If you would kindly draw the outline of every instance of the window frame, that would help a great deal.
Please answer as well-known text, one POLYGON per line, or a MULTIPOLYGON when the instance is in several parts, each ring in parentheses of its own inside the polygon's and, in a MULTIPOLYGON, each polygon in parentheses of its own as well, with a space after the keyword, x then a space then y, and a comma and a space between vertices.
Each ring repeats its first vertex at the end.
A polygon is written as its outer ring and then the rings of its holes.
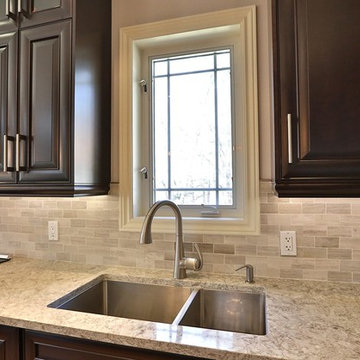
MULTIPOLYGON (((191 233, 236 235, 237 234, 258 234, 260 225, 259 194, 258 129, 257 74, 256 32, 256 6, 245 7, 179 18, 156 23, 139 25, 120 29, 120 75, 120 96, 119 103, 120 125, 120 188, 120 231, 139 231, 144 217, 136 215, 146 213, 146 208, 134 200, 137 195, 137 189, 142 187, 138 174, 138 167, 134 165, 137 155, 132 143, 133 135, 140 130, 133 126, 133 116, 139 116, 133 101, 139 94, 139 88, 138 84, 139 74, 135 69, 139 62, 139 51, 151 41, 162 39, 171 39, 172 43, 182 36, 200 36, 203 40, 207 38, 217 36, 222 36, 224 32, 234 32, 241 42, 243 49, 242 65, 245 83, 239 99, 243 102, 245 123, 244 128, 246 143, 244 148, 235 150, 243 154, 245 162, 244 209, 242 217, 237 216, 208 217, 184 216, 184 231, 191 233)), ((166 216, 154 222, 154 231, 167 233, 173 231, 173 219, 166 216)), ((147 135, 138 133, 139 137, 147 135)))

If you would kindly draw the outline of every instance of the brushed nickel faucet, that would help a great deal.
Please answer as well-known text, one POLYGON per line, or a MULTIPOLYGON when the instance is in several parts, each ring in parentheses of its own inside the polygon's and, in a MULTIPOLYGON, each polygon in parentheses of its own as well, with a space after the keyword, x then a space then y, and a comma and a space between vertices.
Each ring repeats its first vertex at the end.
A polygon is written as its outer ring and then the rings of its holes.
POLYGON ((248 264, 244 265, 235 270, 236 271, 240 270, 244 268, 246 268, 246 278, 245 282, 248 283, 254 283, 254 277, 253 266, 248 264))
POLYGON ((144 219, 140 236, 140 244, 152 244, 151 227, 153 219, 157 210, 164 206, 170 207, 173 211, 175 215, 176 228, 175 233, 175 256, 173 276, 176 279, 181 279, 186 278, 186 270, 189 269, 196 271, 201 271, 203 264, 203 259, 199 248, 196 242, 194 245, 199 257, 200 258, 193 258, 185 257, 184 253, 184 249, 182 225, 182 217, 180 209, 175 203, 169 200, 164 200, 154 203, 149 210, 144 219))

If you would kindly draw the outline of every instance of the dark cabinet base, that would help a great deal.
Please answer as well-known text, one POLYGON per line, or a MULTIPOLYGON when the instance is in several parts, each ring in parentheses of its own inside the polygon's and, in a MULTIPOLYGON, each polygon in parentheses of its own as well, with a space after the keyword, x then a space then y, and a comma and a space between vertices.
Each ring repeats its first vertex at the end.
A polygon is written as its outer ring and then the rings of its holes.
POLYGON ((19 332, 20 333, 19 329, 4 326, 0 326, 0 360, 20 360, 19 332))
POLYGON ((25 331, 25 355, 24 360, 185 360, 196 359, 192 357, 159 352, 151 351, 140 349, 107 344, 84 340, 29 331, 25 331))

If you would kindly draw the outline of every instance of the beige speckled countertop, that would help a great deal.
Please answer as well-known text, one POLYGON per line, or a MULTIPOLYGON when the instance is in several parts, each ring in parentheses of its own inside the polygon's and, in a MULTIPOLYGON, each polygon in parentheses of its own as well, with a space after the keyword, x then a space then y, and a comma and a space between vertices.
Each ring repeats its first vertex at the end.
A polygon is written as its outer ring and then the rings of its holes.
POLYGON ((264 279, 258 279, 254 285, 246 285, 240 276, 211 275, 188 272, 189 277, 184 280, 173 281, 170 271, 147 270, 124 268, 78 265, 62 262, 49 262, 16 258, 0 265, 0 324, 106 342, 213 359, 295 359, 313 360, 324 359, 360 360, 360 285, 335 283, 264 279), (260 336, 170 325, 48 308, 48 304, 101 275, 109 278, 137 282, 184 285, 226 289, 231 288, 263 289, 266 293, 267 321, 267 336, 260 336))

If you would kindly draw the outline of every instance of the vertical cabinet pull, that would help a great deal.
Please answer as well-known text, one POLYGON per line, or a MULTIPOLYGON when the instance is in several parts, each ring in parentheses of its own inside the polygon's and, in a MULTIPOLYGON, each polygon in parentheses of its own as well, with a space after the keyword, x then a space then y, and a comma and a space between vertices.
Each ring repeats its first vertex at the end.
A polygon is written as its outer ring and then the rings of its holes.
POLYGON ((17 21, 17 14, 12 12, 11 13, 10 4, 10 0, 6 0, 5 3, 5 14, 8 18, 14 20, 12 21, 17 21))
POLYGON ((22 10, 22 0, 17 0, 17 10, 18 14, 21 14, 22 10))
POLYGON ((26 167, 21 167, 20 162, 21 149, 20 148, 21 142, 22 140, 26 141, 26 136, 18 134, 16 134, 15 143, 15 170, 16 172, 25 171, 26 167))
POLYGON ((16 134, 16 156, 15 171, 18 172, 20 171, 20 134, 16 134))
POLYGON ((292 144, 292 118, 291 114, 288 114, 287 117, 287 123, 288 147, 288 163, 291 164, 293 163, 293 159, 292 144))
POLYGON ((3 172, 7 172, 8 170, 8 140, 7 135, 4 135, 3 142, 4 140, 3 149, 3 172))
POLYGON ((6 0, 5 3, 5 14, 8 18, 10 17, 9 2, 11 0, 6 0))

